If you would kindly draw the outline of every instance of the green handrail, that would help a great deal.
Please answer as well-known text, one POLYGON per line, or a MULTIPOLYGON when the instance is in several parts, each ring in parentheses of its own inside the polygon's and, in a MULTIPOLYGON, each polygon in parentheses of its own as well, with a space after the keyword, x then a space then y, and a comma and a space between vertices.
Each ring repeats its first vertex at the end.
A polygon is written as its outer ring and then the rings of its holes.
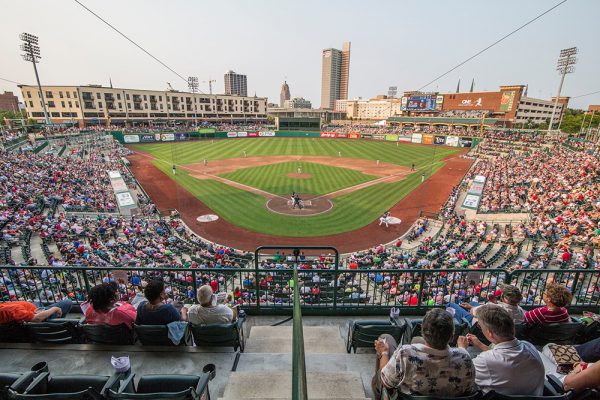
POLYGON ((302 319, 302 315, 300 303, 298 275, 298 256, 296 253, 293 278, 294 280, 294 296, 293 319, 293 332, 292 355, 292 400, 308 400, 307 391, 306 371, 302 319))

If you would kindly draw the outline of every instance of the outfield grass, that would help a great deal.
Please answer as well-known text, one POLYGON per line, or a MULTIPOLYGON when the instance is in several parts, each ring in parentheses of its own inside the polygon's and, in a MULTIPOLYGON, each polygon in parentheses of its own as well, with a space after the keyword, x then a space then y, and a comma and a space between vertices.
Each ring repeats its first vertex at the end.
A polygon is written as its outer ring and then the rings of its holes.
POLYGON ((230 173, 219 175, 225 178, 278 195, 288 195, 293 192, 318 195, 325 194, 369 181, 378 177, 365 174, 355 170, 330 166, 314 163, 302 162, 302 172, 311 174, 311 178, 290 178, 286 174, 297 172, 298 162, 288 162, 241 169, 230 173))
MULTIPOLYGON (((252 138, 203 142, 139 145, 131 146, 153 154, 156 158, 153 162, 160 169, 188 190, 220 216, 232 223, 252 231, 274 235, 306 237, 334 234, 360 228, 373 221, 421 183, 421 174, 433 173, 443 166, 441 158, 456 153, 459 149, 443 148, 395 143, 324 139, 284 138, 252 138), (265 206, 265 198, 210 179, 197 180, 181 168, 175 177, 171 171, 172 164, 186 164, 201 162, 203 158, 220 159, 241 157, 245 149, 248 156, 265 155, 309 155, 338 157, 338 151, 342 151, 342 157, 377 160, 408 166, 415 162, 418 171, 407 176, 404 180, 392 183, 379 183, 333 199, 334 208, 328 213, 307 217, 286 216, 269 212, 265 206)), ((266 182, 257 183, 256 187, 265 186, 266 182)), ((287 188, 282 193, 290 193, 287 188)))

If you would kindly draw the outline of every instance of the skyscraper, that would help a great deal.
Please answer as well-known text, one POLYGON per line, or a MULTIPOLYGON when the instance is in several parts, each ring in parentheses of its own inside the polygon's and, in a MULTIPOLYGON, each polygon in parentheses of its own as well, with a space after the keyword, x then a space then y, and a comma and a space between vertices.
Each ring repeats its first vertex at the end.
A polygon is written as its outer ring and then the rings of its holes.
POLYGON ((280 98, 280 107, 284 107, 285 101, 291 99, 289 87, 286 81, 284 81, 284 85, 283 83, 281 87, 280 98))
POLYGON ((349 68, 350 64, 350 42, 344 42, 342 51, 334 48, 324 49, 322 53, 322 81, 321 104, 321 108, 333 109, 336 100, 343 99, 347 99, 348 93, 349 68))
POLYGON ((230 95, 237 95, 247 97, 247 79, 246 75, 238 74, 231 70, 229 70, 224 74, 224 78, 225 94, 230 95))

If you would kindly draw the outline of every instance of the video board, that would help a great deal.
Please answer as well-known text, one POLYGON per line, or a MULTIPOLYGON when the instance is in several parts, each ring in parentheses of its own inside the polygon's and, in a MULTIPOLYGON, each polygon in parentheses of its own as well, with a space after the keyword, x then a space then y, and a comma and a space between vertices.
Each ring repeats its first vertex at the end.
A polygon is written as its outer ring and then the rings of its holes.
POLYGON ((420 95, 418 96, 407 96, 402 98, 401 105, 401 111, 432 111, 436 110, 436 95, 420 95))

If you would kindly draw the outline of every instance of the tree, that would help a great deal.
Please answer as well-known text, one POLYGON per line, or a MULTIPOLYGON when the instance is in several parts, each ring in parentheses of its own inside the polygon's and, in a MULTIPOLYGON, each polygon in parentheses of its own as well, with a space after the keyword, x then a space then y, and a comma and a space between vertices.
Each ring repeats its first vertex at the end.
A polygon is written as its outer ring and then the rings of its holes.
POLYGON ((567 108, 564 115, 561 125, 561 131, 568 133, 578 133, 583 129, 587 129, 591 121, 591 127, 596 128, 600 122, 600 114, 595 114, 593 119, 590 119, 591 115, 587 115, 583 110, 573 109, 567 108), (584 124, 585 126, 581 125, 584 124))

